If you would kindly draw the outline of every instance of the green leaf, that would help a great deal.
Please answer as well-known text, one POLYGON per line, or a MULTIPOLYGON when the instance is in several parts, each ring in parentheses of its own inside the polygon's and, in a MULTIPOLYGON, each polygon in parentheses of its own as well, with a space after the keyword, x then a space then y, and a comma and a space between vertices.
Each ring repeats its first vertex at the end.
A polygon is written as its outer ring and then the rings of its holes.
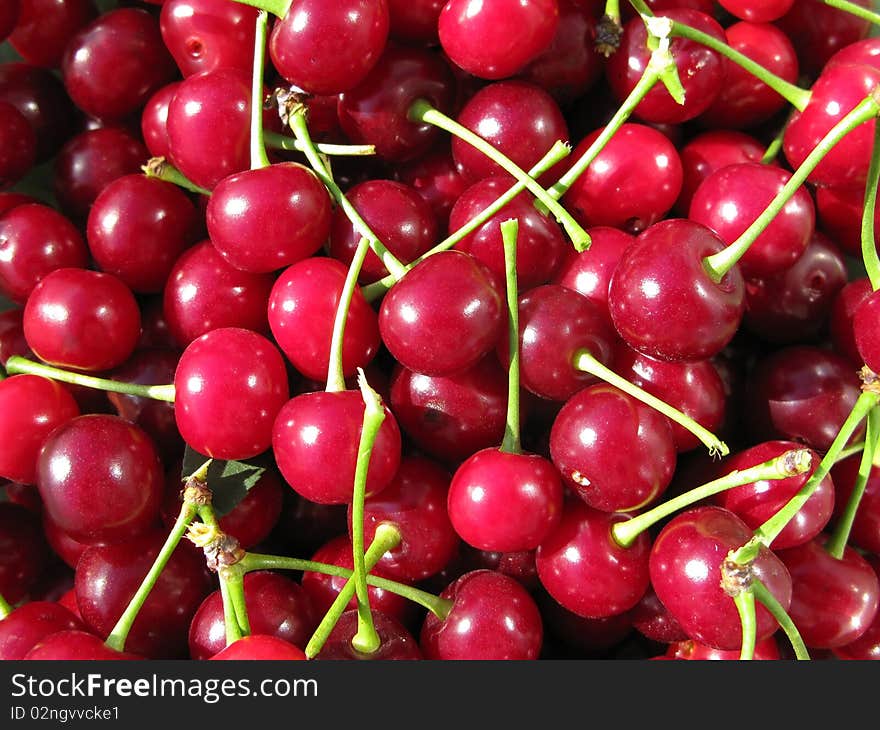
MULTIPOLYGON (((257 483, 268 465, 268 458, 259 456, 247 461, 221 460, 213 459, 207 470, 207 484, 213 494, 212 503, 216 516, 221 517, 232 511, 235 507, 257 483)), ((184 453, 181 477, 183 481, 211 458, 201 454, 187 445, 184 453)))

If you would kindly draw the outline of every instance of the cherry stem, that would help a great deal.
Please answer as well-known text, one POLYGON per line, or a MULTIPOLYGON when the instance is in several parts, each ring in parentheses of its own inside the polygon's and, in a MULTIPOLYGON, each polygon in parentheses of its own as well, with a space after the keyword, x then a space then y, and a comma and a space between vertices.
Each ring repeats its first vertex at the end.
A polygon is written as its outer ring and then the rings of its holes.
POLYGON ((702 442, 713 456, 729 454, 729 448, 724 441, 686 414, 627 380, 603 364, 586 349, 577 351, 573 360, 574 367, 578 370, 589 374, 612 385, 643 403, 653 408, 674 422, 686 429, 702 442))
POLYGON ((841 450, 835 460, 835 464, 840 462, 853 455, 862 452, 865 446, 865 442, 857 442, 841 450))
POLYGON ((67 383, 104 391, 115 392, 169 402, 174 402, 175 396, 175 384, 155 385, 144 385, 121 382, 68 371, 24 358, 20 356, 11 356, 6 362, 6 370, 9 375, 18 374, 29 374, 36 375, 67 383))
MULTIPOLYGON (((372 156, 376 154, 375 146, 366 144, 352 145, 325 143, 315 143, 315 147, 319 153, 328 156, 372 156)), ((295 138, 286 136, 270 130, 264 130, 263 134, 266 145, 274 149, 303 152, 303 144, 295 138)))
POLYGON ((235 612, 235 608, 230 595, 227 582, 221 578, 220 583, 220 589, 224 615, 225 641, 227 646, 242 638, 243 635, 238 623, 235 612))
POLYGON ((184 176, 179 170, 168 162, 165 157, 160 156, 150 158, 146 164, 140 168, 147 177, 156 178, 175 185, 196 194, 211 196, 211 191, 197 185, 184 176))
POLYGON ((505 274, 508 314, 508 398, 505 430, 500 450, 506 453, 518 454, 522 453, 520 433, 520 405, 519 401, 520 381, 520 363, 518 301, 517 272, 517 255, 518 219, 508 219, 500 223, 504 250, 505 274))
POLYGON ((6 600, 1 594, 0 597, 0 620, 6 618, 13 610, 12 606, 6 600))
POLYGON ((878 183, 880 183, 880 125, 875 125, 874 139, 864 198, 864 206, 861 224, 861 251, 864 266, 873 290, 880 288, 880 258, 877 251, 874 224, 878 183))
POLYGON ((751 582, 750 589, 754 594, 755 599, 765 607, 777 621, 789 640, 798 660, 810 660, 809 653, 797 628, 785 609, 761 581, 757 577, 753 577, 751 582))
POLYGON ((869 95, 835 125, 815 147, 765 209, 756 219, 736 240, 719 252, 703 259, 705 269, 713 281, 720 283, 729 270, 737 263, 762 232, 766 229, 791 198, 806 181, 808 177, 831 149, 856 127, 878 116, 880 106, 873 95, 869 95))
POLYGON ((329 173, 312 140, 306 122, 306 108, 302 105, 297 105, 291 111, 288 118, 288 123, 295 136, 303 146, 303 151, 313 170, 329 191, 331 195, 344 212, 359 234, 369 242, 370 249, 378 256, 395 280, 399 280, 407 272, 407 267, 389 251, 346 197, 329 173))
POLYGON ((525 171, 480 136, 432 106, 427 100, 419 99, 412 104, 408 111, 408 118, 412 121, 423 122, 437 127, 468 143, 504 169, 510 175, 524 184, 526 189, 534 195, 554 217, 565 230, 578 252, 588 249, 591 241, 588 234, 583 228, 562 205, 525 171))
POLYGON ((636 515, 628 520, 616 523, 611 528, 612 538, 623 547, 630 547, 636 539, 638 535, 660 521, 675 514, 682 509, 714 495, 733 488, 759 481, 783 479, 805 473, 812 467, 812 453, 806 449, 794 449, 785 452, 774 458, 757 465, 741 470, 735 470, 717 479, 713 480, 657 505, 648 511, 636 515))
POLYGON ((736 594, 733 599, 739 613, 742 630, 742 642, 740 656, 740 660, 753 660, 756 642, 757 624, 756 620, 755 597, 752 589, 746 589, 736 594))
POLYGON ((245 600, 243 580, 243 573, 239 565, 222 566, 218 571, 221 587, 225 586, 226 594, 231 605, 235 621, 242 636, 248 636, 251 632, 245 600))
POLYGON ((842 559, 845 551, 860 502, 866 489, 873 465, 873 461, 876 451, 878 436, 880 432, 880 411, 874 407, 867 416, 866 438, 855 482, 847 502, 830 537, 824 545, 824 549, 833 557, 837 559, 842 559))
POLYGON ((265 147, 263 128, 263 80, 265 64, 266 38, 268 19, 268 13, 262 9, 257 15, 256 24, 252 74, 250 132, 250 163, 251 169, 258 169, 270 166, 270 162, 265 147))
POLYGON ((293 0, 232 0, 235 2, 269 12, 282 19, 288 12, 293 0))
POLYGON ((811 97, 811 92, 787 81, 739 51, 734 49, 726 43, 706 33, 678 21, 673 21, 672 28, 672 36, 692 40, 717 52, 738 65, 757 78, 778 94, 799 111, 804 111, 811 97))
POLYGON ((340 392, 346 390, 346 386, 343 365, 343 355, 344 335, 351 302, 365 258, 369 250, 369 243, 366 238, 361 237, 352 261, 348 269, 336 311, 332 335, 326 388, 326 392, 340 392))
POLYGON ((152 565, 133 597, 111 631, 105 642, 107 647, 123 653, 126 639, 142 607, 177 546, 198 512, 195 505, 189 502, 184 502, 170 532, 152 565))
POLYGON ((620 8, 620 4, 619 0, 606 0, 604 11, 604 15, 606 16, 619 25, 621 21, 620 8))
POLYGON ((844 11, 869 21, 873 24, 880 25, 880 14, 871 11, 853 2, 846 0, 821 0, 827 5, 844 11))
POLYGON ((765 152, 760 161, 761 165, 768 165, 775 161, 783 147, 785 132, 790 121, 794 113, 793 110, 784 123, 766 148, 765 152))
MULTIPOLYGON (((314 658, 320 651, 356 591, 353 571, 350 571, 350 577, 336 597, 310 639, 305 649, 306 656, 310 659, 314 658)), ((369 548, 363 557, 365 572, 372 570, 384 554, 398 545, 400 541, 400 533, 393 525, 381 524, 377 528, 374 538, 369 548)))
MULTIPOLYGON (((525 185, 522 181, 518 181, 503 194, 473 218, 431 249, 409 264, 407 268, 411 268, 433 254, 448 250, 452 248, 465 237, 485 223, 521 193, 525 190, 525 185)), ((569 155, 571 151, 571 147, 561 141, 557 141, 535 166, 529 170, 529 177, 536 178, 548 170, 555 164, 569 155)), ((397 279, 389 275, 380 280, 362 288, 362 292, 367 301, 373 301, 383 294, 394 284, 397 279)))
POLYGON ((653 17, 654 14, 650 7, 642 0, 629 0, 630 5, 642 16, 653 17))

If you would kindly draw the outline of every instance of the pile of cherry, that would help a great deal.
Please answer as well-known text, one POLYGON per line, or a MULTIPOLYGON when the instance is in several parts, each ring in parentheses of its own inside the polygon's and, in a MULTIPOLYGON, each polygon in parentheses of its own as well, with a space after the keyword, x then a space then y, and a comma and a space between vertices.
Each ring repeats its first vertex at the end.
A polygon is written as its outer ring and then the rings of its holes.
POLYGON ((18 59, 0 64, 0 350, 0 627, 0 659, 301 658, 396 659, 697 658, 754 658, 879 659, 880 650, 880 469, 878 400, 880 276, 864 192, 876 183, 875 118, 880 112, 880 41, 871 32, 871 4, 808 0, 661 0, 617 3, 598 0, 254 0, 265 12, 233 0, 3 0, 0 36, 18 59), (210 518, 210 485, 181 472, 192 453, 264 468, 240 498, 210 518), (366 452, 362 440, 370 389, 378 393, 381 418, 366 452), (765 209, 806 164, 810 171, 768 219, 765 209), (653 63, 664 56, 677 71, 642 89, 653 63), (761 79, 717 48, 725 44, 770 73, 761 79), (467 127, 507 158, 492 158, 457 133, 467 127), (132 602, 158 558, 163 561, 145 600, 132 602), (864 115, 833 140, 828 135, 857 106, 864 115), (730 488, 684 495, 719 480, 730 488), (316 629, 335 610, 315 652, 316 629), (168 552, 169 531, 188 534, 168 552), (106 380, 137 386, 107 391, 106 380), (379 647, 357 642, 374 631, 379 647), (506 205, 483 215, 505 193, 506 205))

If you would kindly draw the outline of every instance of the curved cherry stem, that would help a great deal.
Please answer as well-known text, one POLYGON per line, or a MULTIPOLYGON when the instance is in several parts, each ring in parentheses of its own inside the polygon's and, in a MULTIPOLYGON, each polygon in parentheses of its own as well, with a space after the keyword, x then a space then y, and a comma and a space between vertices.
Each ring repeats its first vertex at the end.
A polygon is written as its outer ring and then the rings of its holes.
MULTIPOLYGON (((432 248, 409 264, 407 268, 411 268, 433 254, 451 249, 460 241, 487 221, 526 189, 523 181, 518 181, 477 215, 432 248)), ((530 169, 528 174, 532 178, 538 177, 571 153, 570 145, 558 140, 535 166, 530 169)), ((389 275, 362 288, 362 292, 367 301, 374 301, 390 289, 396 281, 395 277, 389 275)))
POLYGON ((408 111, 408 118, 412 121, 422 122, 438 127, 461 139, 481 152, 516 179, 523 182, 525 188, 537 198, 564 229, 578 252, 583 251, 590 247, 590 237, 584 229, 562 205, 525 171, 500 152, 492 145, 469 129, 435 108, 424 99, 419 99, 412 104, 408 111))
POLYGON ((666 518, 693 504, 719 493, 740 486, 758 481, 782 479, 804 473, 812 467, 811 451, 804 449, 793 449, 760 464, 741 470, 735 470, 717 479, 713 480, 657 505, 649 510, 634 516, 628 520, 616 523, 611 527, 611 533, 614 540, 623 547, 631 546, 639 534, 666 518))
POLYGON ((369 243, 366 238, 362 237, 359 242, 352 261, 348 269, 336 311, 331 339, 330 353, 326 388, 326 392, 340 392, 346 390, 346 386, 343 365, 343 355, 344 335, 351 302, 365 258, 369 250, 369 243))
POLYGON ((5 618, 12 612, 13 608, 4 597, 0 594, 0 620, 5 618))
POLYGON ((198 186, 187 178, 164 157, 160 156, 150 158, 147 163, 141 166, 141 170, 147 177, 156 178, 171 183, 188 191, 193 193, 207 196, 211 196, 211 191, 205 188, 198 186))
POLYGON ((265 147, 263 128, 263 82, 265 63, 266 39, 268 19, 268 13, 262 9, 257 15, 256 23, 253 64, 251 94, 250 143, 250 160, 251 170, 271 166, 265 147))
POLYGON ((872 94, 867 97, 837 123, 814 148, 803 162, 793 173, 788 181, 765 209, 756 219, 736 240, 719 252, 704 259, 704 266, 711 279, 717 283, 721 282, 725 275, 742 257, 758 237, 770 224, 781 210, 804 183, 828 152, 850 132, 858 126, 880 115, 880 106, 872 94))
POLYGON ((864 266, 873 291, 880 289, 880 257, 878 257, 875 234, 875 214, 878 183, 880 183, 880 125, 875 125, 874 139, 865 192, 863 213, 861 224, 861 251, 864 266))
POLYGON ((859 505, 866 489, 873 465, 873 460, 877 450, 877 441, 880 434, 880 410, 874 408, 868 413, 867 420, 866 439, 861 458, 856 479, 846 504, 824 548, 833 558, 842 559, 846 548, 859 505))
POLYGON ((232 0, 234 2, 252 7, 269 12, 282 19, 288 12, 293 0, 232 0))
POLYGON ((508 394, 505 430, 500 450, 507 453, 518 454, 522 452, 520 433, 520 362, 517 269, 517 257, 518 219, 507 219, 500 224, 504 249, 505 271, 508 317, 508 394))
MULTIPOLYGON (((349 144, 315 143, 315 147, 320 154, 327 156, 374 156, 376 152, 374 145, 362 144, 349 144)), ((290 137, 271 130, 264 130, 263 134, 265 143, 269 148, 290 151, 302 152, 304 148, 301 142, 294 137, 290 137)))
POLYGON ((754 594, 755 599, 765 607, 777 621, 789 640, 798 660, 810 660, 809 653, 797 628, 785 609, 761 581, 757 578, 752 578, 750 589, 754 594))
POLYGON ((706 33, 678 21, 672 21, 672 36, 692 40, 713 50, 735 63, 764 83, 799 111, 804 111, 811 97, 811 92, 807 89, 802 88, 783 79, 744 54, 734 49, 729 45, 706 33))
POLYGON ((768 165, 775 161, 783 148, 785 132, 795 112, 793 109, 788 116, 784 124, 782 124, 779 130, 770 142, 765 151, 760 161, 761 164, 768 165))
POLYGON ((756 642, 757 626, 755 602, 755 597, 752 589, 745 589, 734 596, 733 599, 739 614, 742 628, 742 643, 740 655, 740 660, 753 660, 756 642))
POLYGON ((869 10, 855 3, 845 0, 821 0, 824 4, 844 11, 869 21, 875 25, 880 25, 880 14, 869 10))
POLYGON ((729 448, 726 443, 696 421, 682 412, 627 380, 603 364, 587 350, 581 350, 575 354, 573 365, 576 369, 589 374, 608 383, 661 413, 690 432, 704 444, 713 456, 726 456, 729 452, 729 448))
POLYGON ((68 371, 41 363, 19 356, 11 356, 6 362, 6 370, 9 375, 18 374, 28 374, 37 375, 58 381, 94 389, 143 397, 169 402, 174 402, 175 394, 174 384, 154 385, 144 385, 121 382, 68 371))

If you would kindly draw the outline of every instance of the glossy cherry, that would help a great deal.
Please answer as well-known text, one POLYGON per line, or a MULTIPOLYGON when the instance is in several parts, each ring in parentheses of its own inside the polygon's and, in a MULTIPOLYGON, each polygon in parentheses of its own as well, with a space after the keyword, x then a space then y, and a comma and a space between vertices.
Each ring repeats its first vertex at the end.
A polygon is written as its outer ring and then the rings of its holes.
MULTIPOLYGON (((695 661, 716 660, 739 661, 741 653, 739 649, 731 650, 723 650, 714 648, 692 640, 672 642, 668 647, 665 656, 678 660, 688 660, 695 661)), ((755 644, 752 660, 781 660, 778 642, 773 635, 755 644)))
MULTIPOLYGON (((852 524, 848 543, 870 553, 880 553, 880 468, 872 466, 852 524)), ((850 499, 857 478, 861 454, 856 454, 834 464, 831 473, 835 488, 834 511, 834 518, 841 519, 850 499)))
POLYGON ((860 304, 873 290, 868 276, 857 276, 846 283, 839 291, 832 304, 829 325, 829 332, 835 351, 849 360, 857 368, 864 364, 856 344, 853 323, 854 314, 860 304))
POLYGON ((24 336, 23 325, 23 310, 14 308, 0 312, 0 363, 5 367, 8 358, 15 354, 29 359, 34 357, 24 336))
POLYGON ((49 564, 51 554, 42 531, 39 517, 23 506, 9 502, 0 502, 0 593, 8 603, 14 605, 27 598, 30 590, 35 586, 41 575, 49 564))
POLYGON ((20 606, 14 610, 0 622, 0 660, 13 660, 22 659, 37 643, 51 634, 67 630, 83 629, 83 625, 77 616, 58 603, 47 601, 31 601, 20 606))
POLYGON ((24 656, 25 660, 45 661, 50 660, 56 661, 75 660, 106 661, 120 661, 143 660, 145 657, 128 652, 118 652, 106 646, 103 639, 88 631, 72 629, 51 634, 40 641, 24 656))
MULTIPOLYGON (((864 210, 864 189, 860 187, 835 187, 821 186, 815 188, 815 203, 818 228, 830 237, 846 253, 857 258, 861 256, 861 226, 864 210)), ((875 208, 875 227, 880 228, 880 208, 875 208)))
MULTIPOLYGON (((850 660, 877 660, 880 656, 880 610, 874 619, 864 632, 854 641, 832 650, 834 656, 839 659, 850 660)), ((876 555, 870 555, 866 558, 880 580, 880 562, 876 555)))
POLYGON ((93 0, 20 0, 21 10, 14 30, 9 37, 9 43, 26 62, 49 68, 57 68, 60 64, 66 46, 79 30, 95 19, 99 13, 93 0))
POLYGON ((8 188, 23 178, 33 167, 36 157, 36 134, 27 119, 16 107, 9 103, 0 101, 0 132, 4 140, 9 140, 0 151, 0 189, 8 188))
POLYGON ((433 211, 436 219, 438 237, 446 234, 449 213, 455 202, 468 186, 458 171, 451 154, 451 145, 441 142, 436 147, 415 159, 394 166, 393 177, 416 190, 426 200, 433 211))
POLYGON ((20 0, 13 0, 3 5, 0 11, 0 42, 5 41, 16 26, 18 22, 21 10, 21 4, 20 0))
POLYGON ((230 660, 234 661, 251 660, 275 661, 288 660, 306 660, 307 658, 303 651, 289 642, 274 636, 259 634, 251 634, 235 641, 208 658, 212 660, 230 660))
POLYGON ((678 622, 660 601, 650 584, 648 588, 639 601, 629 612, 633 627, 641 634, 650 640, 659 643, 669 644, 687 640, 687 635, 682 629, 678 622))
POLYGON ((421 649, 413 636, 400 621, 380 611, 372 611, 373 624, 380 640, 380 647, 369 655, 358 651, 352 645, 352 640, 358 630, 359 622, 357 610, 349 610, 342 614, 327 638, 320 652, 315 656, 315 660, 417 660, 423 658, 421 649))
POLYGON ((780 18, 793 6, 795 0, 764 0, 760 1, 752 0, 719 0, 719 4, 726 10, 741 19, 757 23, 771 22, 780 18))
POLYGON ((880 296, 876 292, 872 292, 865 297, 855 310, 852 321, 854 338, 858 352, 862 361, 874 372, 880 371, 880 338, 877 331, 878 319, 880 319, 880 296))
POLYGON ((159 89, 151 95, 144 105, 141 115, 141 135, 150 155, 156 157, 168 157, 169 151, 167 124, 168 107, 180 83, 179 81, 172 81, 159 89))

